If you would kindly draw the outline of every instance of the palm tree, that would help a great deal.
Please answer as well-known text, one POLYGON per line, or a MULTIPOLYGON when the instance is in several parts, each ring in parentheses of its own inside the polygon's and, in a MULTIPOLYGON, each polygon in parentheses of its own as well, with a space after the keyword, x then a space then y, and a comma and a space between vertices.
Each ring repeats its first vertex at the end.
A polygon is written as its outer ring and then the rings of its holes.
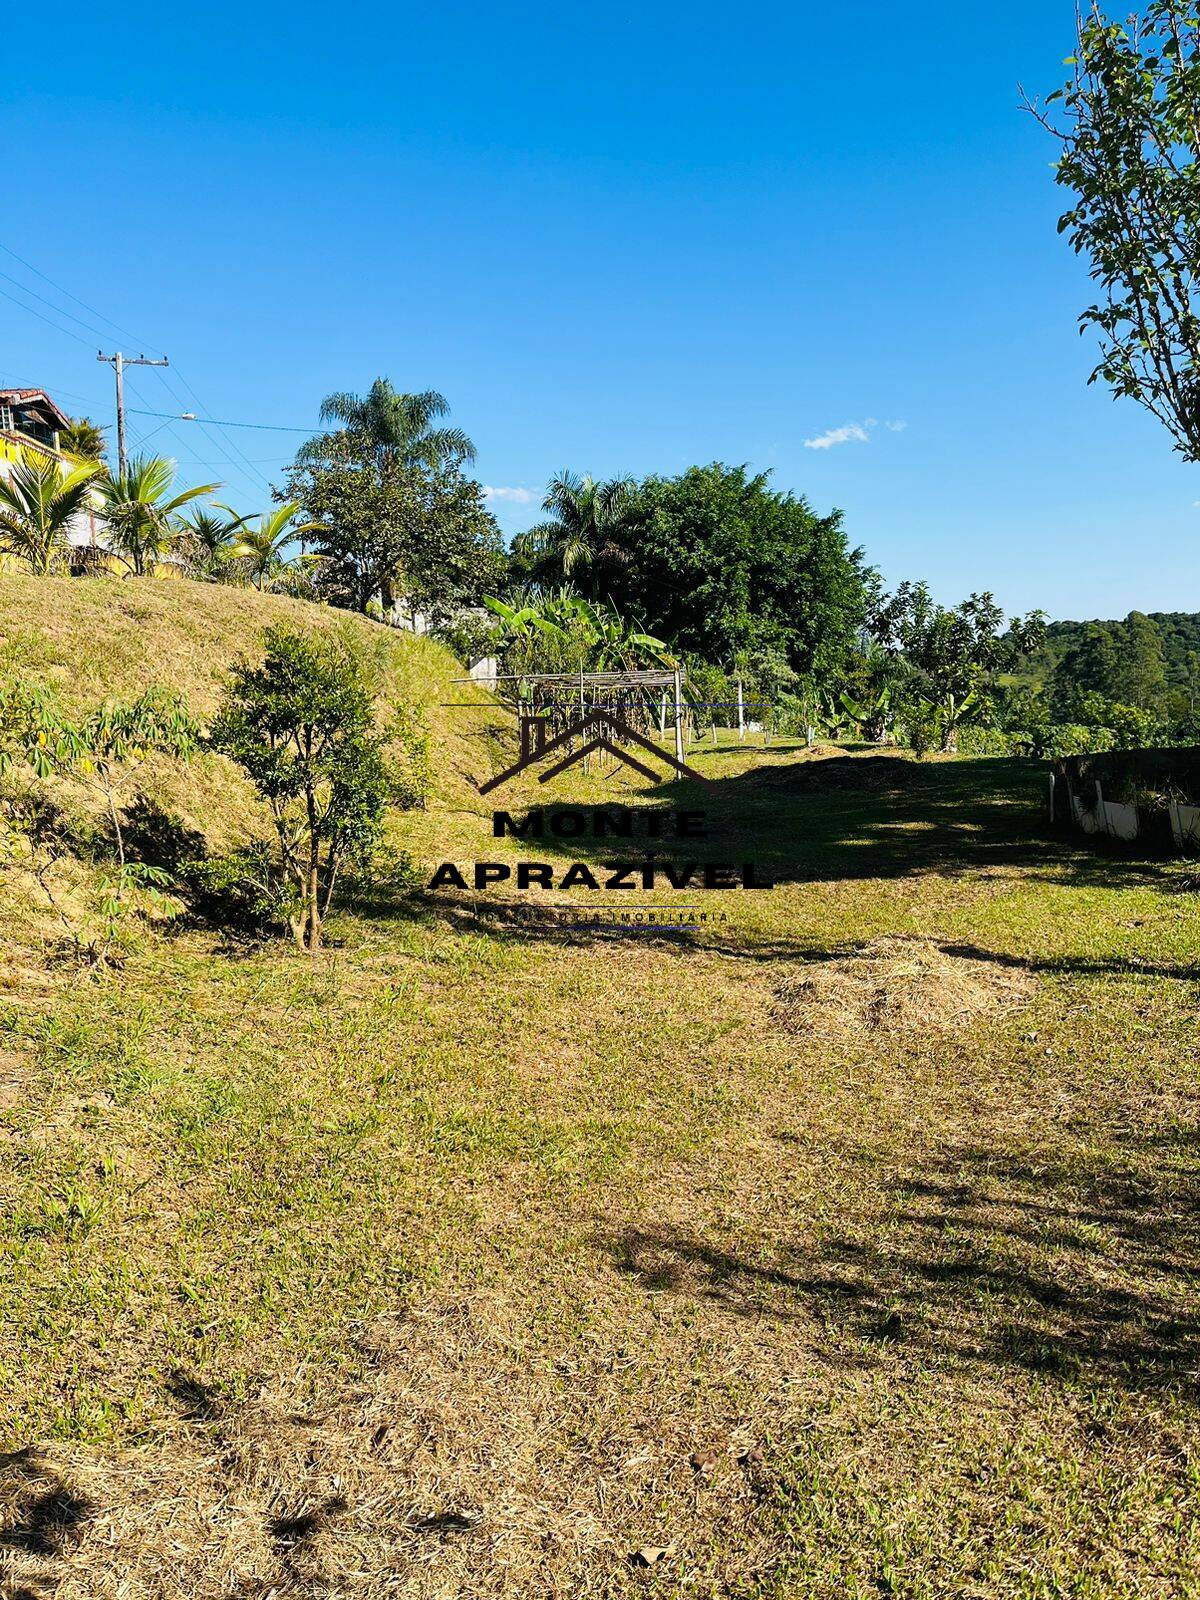
POLYGON ((114 477, 109 471, 96 481, 105 504, 104 514, 112 550, 125 561, 135 575, 142 576, 175 548, 184 527, 178 513, 182 506, 220 487, 214 483, 199 486, 173 494, 176 464, 168 458, 139 456, 130 461, 125 471, 114 477))
POLYGON ((192 564, 198 572, 210 577, 221 577, 234 557, 238 534, 248 520, 247 515, 238 516, 227 507, 215 504, 213 509, 197 509, 188 517, 181 519, 180 528, 192 564), (223 517, 218 512, 227 513, 223 517))
POLYGON ((411 394, 397 392, 386 378, 377 378, 365 398, 344 391, 326 396, 320 408, 320 421, 342 423, 340 430, 318 436, 300 448, 297 459, 301 462, 318 458, 345 441, 364 448, 381 463, 436 468, 449 463, 472 462, 475 458, 475 447, 463 430, 455 427, 435 427, 433 422, 449 413, 449 402, 436 391, 411 394))
POLYGON ((513 541, 514 554, 542 569, 542 574, 552 581, 570 579, 577 573, 588 573, 592 598, 597 598, 628 559, 619 537, 627 521, 634 484, 627 477, 600 483, 589 475, 580 476, 564 471, 551 480, 542 509, 553 514, 551 519, 519 535, 513 541))
POLYGON ((90 488, 100 468, 95 463, 82 463, 65 472, 59 460, 29 450, 13 463, 9 477, 0 479, 0 547, 28 563, 33 573, 46 576, 68 548, 68 525, 85 506, 90 488))
POLYGON ((107 447, 106 428, 96 424, 86 417, 70 419, 68 427, 59 433, 58 446, 65 453, 81 460, 102 461, 107 447))
POLYGON ((291 564, 282 556, 282 550, 305 533, 320 528, 320 523, 308 522, 297 525, 291 521, 299 507, 298 502, 289 502, 268 513, 262 513, 257 520, 257 526, 243 531, 232 552, 235 557, 245 560, 256 586, 262 590, 268 577, 291 564))

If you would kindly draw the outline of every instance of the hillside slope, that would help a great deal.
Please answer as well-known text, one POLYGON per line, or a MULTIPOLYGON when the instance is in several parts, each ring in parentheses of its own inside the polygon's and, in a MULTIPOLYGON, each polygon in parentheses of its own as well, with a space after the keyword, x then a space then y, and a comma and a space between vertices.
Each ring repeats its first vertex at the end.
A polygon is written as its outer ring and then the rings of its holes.
MULTIPOLYGON (((1039 649, 1026 658, 1014 676, 1021 682, 1047 684, 1053 677, 1056 668, 1091 628, 1100 628, 1119 640, 1126 619, 1093 619, 1086 621, 1061 620, 1049 623, 1045 640, 1039 649)), ((1188 657, 1200 651, 1200 613, 1147 613, 1163 643, 1168 687, 1177 689, 1186 688, 1194 674, 1188 657)))
MULTIPOLYGON (((479 735, 479 720, 456 714, 454 703, 489 703, 489 696, 472 685, 453 683, 465 670, 449 652, 433 641, 387 628, 346 612, 242 588, 180 580, 43 579, 8 574, 0 578, 0 671, 50 683, 70 710, 77 711, 104 698, 130 698, 155 685, 181 693, 195 714, 206 721, 217 709, 230 668, 238 659, 261 654, 263 632, 274 623, 287 623, 303 629, 346 631, 379 667, 383 700, 422 708, 433 736, 435 797, 461 803, 473 764, 469 746, 479 735)), ((156 802, 171 809, 183 823, 219 846, 259 815, 252 795, 232 765, 217 757, 202 757, 190 770, 185 783, 167 766, 149 767, 143 787, 156 802)))

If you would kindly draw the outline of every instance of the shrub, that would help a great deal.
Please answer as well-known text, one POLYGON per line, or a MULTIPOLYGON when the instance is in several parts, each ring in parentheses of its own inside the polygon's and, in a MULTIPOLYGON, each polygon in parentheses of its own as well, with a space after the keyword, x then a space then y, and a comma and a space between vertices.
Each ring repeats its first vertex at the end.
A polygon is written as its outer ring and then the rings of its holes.
POLYGON ((22 869, 31 876, 63 924, 74 948, 98 972, 122 956, 127 939, 126 920, 131 911, 171 913, 176 909, 164 893, 173 880, 163 867, 128 857, 121 799, 146 757, 154 751, 187 760, 197 746, 199 727, 178 696, 153 688, 132 702, 105 701, 76 721, 69 720, 46 689, 12 678, 0 683, 0 773, 22 766, 42 782, 67 775, 102 803, 111 833, 96 849, 99 894, 90 921, 71 920, 54 886, 55 870, 71 848, 61 823, 62 812, 46 795, 11 786, 0 806, 0 855, 7 866, 22 869))
POLYGON ((1022 735, 1016 732, 1011 733, 1001 729, 975 725, 971 725, 960 729, 958 739, 959 753, 970 756, 1003 756, 1010 755, 1019 748, 1022 735))
POLYGON ((267 632, 265 660, 255 667, 245 662, 235 669, 231 688, 212 729, 212 744, 240 764, 268 805, 275 824, 280 902, 299 947, 315 955, 343 867, 367 864, 381 840, 388 801, 412 806, 420 774, 396 772, 385 756, 385 736, 376 728, 373 687, 361 656, 344 639, 309 635, 278 625, 267 632))

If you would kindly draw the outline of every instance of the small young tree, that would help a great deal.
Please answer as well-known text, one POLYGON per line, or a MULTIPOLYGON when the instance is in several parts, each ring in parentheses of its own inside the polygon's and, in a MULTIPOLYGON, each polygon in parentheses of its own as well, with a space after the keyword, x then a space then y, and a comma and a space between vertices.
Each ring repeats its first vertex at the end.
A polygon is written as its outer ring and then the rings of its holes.
POLYGON ((879 603, 871 628, 882 646, 902 656, 908 672, 907 690, 909 705, 905 719, 914 747, 922 754, 935 740, 945 752, 956 748, 958 726, 994 687, 997 675, 1038 644, 1045 632, 1044 615, 1038 611, 1012 620, 1004 632, 1005 615, 989 593, 974 594, 952 610, 936 603, 925 583, 901 583, 892 599, 879 603))
POLYGON ((342 867, 368 859, 380 839, 392 784, 382 734, 376 729, 372 688, 359 656, 341 639, 306 634, 278 625, 267 632, 265 660, 259 665, 242 664, 234 670, 230 690, 212 729, 212 744, 240 764, 271 808, 291 910, 289 922, 298 946, 311 954, 317 953, 342 867))
POLYGON ((27 563, 32 572, 44 577, 64 562, 68 552, 68 526, 85 508, 99 467, 94 463, 81 463, 64 472, 59 462, 30 450, 14 463, 8 477, 0 477, 0 550, 14 554, 27 563))
POLYGON ((214 482, 174 493, 175 463, 164 457, 133 457, 122 474, 103 473, 96 481, 102 498, 110 546, 136 576, 151 575, 157 562, 171 553, 186 531, 179 513, 183 506, 219 487, 214 482))
POLYGON ((159 867, 127 857, 122 811, 123 796, 151 752, 186 760, 196 750, 200 728, 177 695, 153 688, 132 702, 106 701, 75 721, 64 715, 56 699, 45 688, 17 679, 0 680, 0 775, 24 765, 40 780, 69 777, 99 798, 111 828, 110 853, 99 862, 99 933, 68 918, 51 882, 55 869, 70 851, 57 819, 57 809, 44 793, 8 792, 0 806, 0 861, 21 866, 31 875, 66 929, 77 952, 96 973, 105 970, 119 950, 129 910, 163 910, 168 904, 163 892, 171 876, 159 867))

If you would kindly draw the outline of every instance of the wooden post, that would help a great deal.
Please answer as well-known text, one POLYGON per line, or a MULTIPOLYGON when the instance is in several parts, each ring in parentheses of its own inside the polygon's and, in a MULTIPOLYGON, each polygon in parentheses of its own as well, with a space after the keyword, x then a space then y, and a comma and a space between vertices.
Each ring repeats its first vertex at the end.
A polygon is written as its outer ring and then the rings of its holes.
POLYGON ((680 670, 677 666, 674 670, 674 702, 675 724, 675 750, 676 760, 682 764, 684 757, 684 746, 682 716, 681 675, 680 670))
POLYGON ((665 739, 667 708, 667 693, 664 691, 661 697, 659 722, 660 738, 665 739))
POLYGON ((742 681, 739 676, 737 683, 737 708, 739 741, 744 743, 745 737, 744 702, 742 681))
MULTIPOLYGON (((584 670, 582 664, 579 670, 579 711, 581 723, 586 715, 586 709, 584 679, 584 670)), ((590 771, 590 757, 585 756, 583 762, 583 769, 585 773, 590 771)), ((581 746, 586 744, 586 730, 581 730, 580 740, 581 746)))

